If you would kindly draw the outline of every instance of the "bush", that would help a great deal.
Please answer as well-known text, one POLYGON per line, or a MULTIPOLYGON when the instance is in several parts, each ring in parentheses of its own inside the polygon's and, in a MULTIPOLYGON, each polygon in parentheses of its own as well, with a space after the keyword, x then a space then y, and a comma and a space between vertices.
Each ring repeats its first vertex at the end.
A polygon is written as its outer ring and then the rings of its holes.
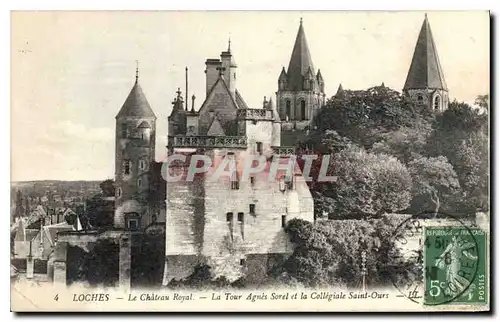
POLYGON ((400 254, 395 245, 392 235, 398 224, 405 219, 385 216, 381 219, 363 220, 348 220, 319 222, 314 224, 298 219, 291 220, 286 228, 287 233, 296 246, 295 251, 283 265, 275 270, 274 275, 311 287, 326 286, 341 286, 356 287, 360 285, 361 279, 361 252, 366 251, 366 283, 372 287, 389 285, 395 275, 397 280, 404 281, 413 278, 419 271, 415 271, 416 265, 398 260, 400 254))

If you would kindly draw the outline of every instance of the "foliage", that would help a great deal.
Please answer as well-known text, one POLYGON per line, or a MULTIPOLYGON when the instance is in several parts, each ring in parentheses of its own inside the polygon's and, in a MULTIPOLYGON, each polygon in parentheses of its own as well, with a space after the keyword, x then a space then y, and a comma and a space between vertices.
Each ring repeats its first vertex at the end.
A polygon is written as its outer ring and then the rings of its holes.
POLYGON ((460 185, 463 189, 462 206, 466 205, 471 211, 480 210, 484 211, 489 208, 488 195, 489 165, 488 116, 477 109, 472 108, 469 104, 453 102, 445 112, 437 117, 435 127, 427 142, 426 148, 428 155, 434 157, 442 155, 446 157, 456 171, 460 185))
POLYGON ((407 208, 411 199, 411 178, 405 166, 395 158, 384 154, 369 153, 360 148, 353 148, 346 149, 334 155, 332 163, 332 173, 337 179, 329 189, 321 191, 322 196, 333 198, 335 218, 359 218, 367 216, 377 216, 387 212, 393 212, 407 208))
POLYGON ((101 188, 103 196, 106 197, 111 197, 115 196, 115 187, 114 180, 110 179, 107 179, 99 184, 100 189, 101 188))
POLYGON ((315 121, 315 126, 318 132, 322 132, 333 129, 337 131, 340 135, 348 138, 355 143, 363 146, 368 149, 378 140, 380 135, 396 130, 401 126, 408 126, 413 123, 415 111, 409 102, 397 92, 385 86, 378 86, 361 91, 345 91, 345 94, 340 97, 334 97, 328 101, 326 107, 321 110, 315 121))
POLYGON ((291 220, 285 230, 296 247, 294 252, 284 264, 276 272, 309 287, 328 286, 326 285, 355 287, 361 285, 361 252, 366 251, 367 286, 388 286, 391 282, 391 277, 403 271, 403 276, 397 277, 404 280, 410 278, 417 273, 410 270, 398 270, 399 266, 408 264, 399 262, 399 252, 394 244, 394 240, 391 236, 398 223, 383 216, 382 219, 362 220, 322 221, 314 224, 298 219, 291 220))
POLYGON ((246 281, 244 277, 240 278, 236 280, 231 283, 225 276, 220 276, 215 279, 212 273, 210 266, 205 264, 197 264, 194 268, 192 274, 187 277, 183 279, 178 280, 174 279, 170 281, 167 287, 174 289, 216 289, 223 288, 221 289, 234 288, 244 288, 246 285, 246 281))
POLYGON ((115 286, 118 281, 119 263, 119 246, 111 240, 104 239, 95 241, 94 247, 87 252, 78 247, 69 247, 68 252, 68 284, 72 283, 86 281, 92 286, 115 286))
POLYGON ((433 158, 420 157, 414 160, 409 163, 409 168, 413 181, 413 193, 415 200, 419 200, 423 203, 419 206, 421 211, 427 211, 430 203, 432 205, 436 216, 440 208, 442 201, 453 197, 459 190, 460 186, 455 172, 452 166, 445 157, 441 156, 433 158))
POLYGON ((487 94, 483 95, 478 95, 476 98, 474 103, 479 106, 487 110, 489 110, 489 95, 487 94))
POLYGON ((427 122, 416 122, 413 127, 402 127, 395 131, 384 134, 381 136, 381 140, 375 143, 370 152, 383 153, 394 156, 402 162, 406 164, 413 159, 427 153, 425 151, 427 140, 432 130, 431 124, 427 122))

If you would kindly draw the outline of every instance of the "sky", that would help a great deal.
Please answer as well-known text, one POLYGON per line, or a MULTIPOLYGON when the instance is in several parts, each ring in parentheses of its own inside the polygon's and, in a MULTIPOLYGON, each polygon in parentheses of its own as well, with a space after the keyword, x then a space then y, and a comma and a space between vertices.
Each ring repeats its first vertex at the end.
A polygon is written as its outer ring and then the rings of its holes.
MULTIPOLYGON (((44 12, 13 12, 11 18, 11 180, 101 180, 114 177, 114 142, 115 118, 135 81, 136 60, 139 62, 139 82, 157 118, 156 160, 163 160, 166 154, 167 120, 177 88, 185 90, 185 67, 189 67, 189 96, 196 94, 195 108, 200 108, 205 96, 205 62, 207 58, 219 58, 220 52, 226 49, 230 37, 232 53, 238 66, 236 86, 250 108, 260 108, 264 96, 275 98, 279 72, 288 65, 301 16, 315 69, 321 69, 328 97, 334 94, 340 82, 345 89, 363 89, 383 83, 399 92, 404 84, 419 31, 424 18, 424 12, 301 12, 295 11, 211 12, 111 11, 93 12, 48 11, 44 12)), ((490 65, 489 14, 484 11, 457 11, 453 12, 428 12, 428 17, 451 98, 472 103, 477 95, 489 93, 490 65)))

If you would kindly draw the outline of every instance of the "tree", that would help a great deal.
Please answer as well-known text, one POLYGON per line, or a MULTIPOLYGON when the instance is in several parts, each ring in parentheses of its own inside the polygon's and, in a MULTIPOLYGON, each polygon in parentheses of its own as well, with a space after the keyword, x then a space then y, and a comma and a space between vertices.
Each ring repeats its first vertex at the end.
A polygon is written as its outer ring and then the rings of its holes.
POLYGON ((395 131, 382 135, 382 139, 374 144, 370 152, 379 153, 383 153, 394 156, 402 162, 406 164, 413 159, 427 153, 425 149, 428 138, 432 130, 431 124, 427 122, 418 122, 412 127, 402 127, 395 131))
POLYGON ((332 173, 338 179, 326 189, 319 192, 324 196, 334 199, 334 214, 335 218, 351 217, 356 218, 378 216, 386 212, 393 212, 407 208, 411 199, 411 177, 405 166, 395 158, 384 154, 367 153, 364 149, 353 147, 342 151, 334 155, 331 167, 332 173))
POLYGON ((475 100, 474 104, 475 104, 483 108, 487 111, 489 110, 489 95, 487 94, 483 95, 478 95, 475 100))
POLYGON ((102 191, 103 196, 106 197, 111 197, 115 196, 115 187, 114 180, 110 179, 107 179, 99 184, 100 187, 102 191))
POLYGON ((448 110, 436 118, 435 128, 428 140, 425 150, 428 156, 436 157, 441 155, 446 157, 453 166, 457 174, 460 185, 464 191, 464 195, 462 197, 461 208, 469 208, 473 211, 478 209, 483 211, 489 208, 488 196, 489 166, 489 149, 488 116, 473 108, 465 103, 452 102, 448 110))
POLYGON ((407 100, 397 92, 384 86, 376 86, 366 90, 356 91, 345 91, 345 95, 341 97, 333 97, 327 102, 326 107, 321 110, 315 120, 315 125, 316 131, 322 133, 327 130, 336 130, 340 136, 346 137, 355 143, 370 149, 374 142, 379 141, 379 136, 385 133, 394 131, 401 126, 409 126, 415 121, 415 111, 411 102, 407 100))
POLYGON ((408 265, 400 260, 399 252, 392 237, 393 232, 399 222, 386 217, 380 219, 360 220, 325 221, 312 223, 297 219, 291 220, 285 229, 290 239, 296 246, 295 250, 285 263, 275 268, 274 275, 285 276, 289 279, 294 279, 306 286, 310 287, 327 286, 337 286, 359 287, 361 283, 362 271, 361 256, 362 252, 366 253, 367 284, 372 287, 387 286, 391 284, 393 278, 397 275, 398 279, 408 280, 418 273, 417 265, 408 265), (406 267, 414 267, 413 271, 406 267))
MULTIPOLYGON (((418 158, 409 163, 409 168, 413 181, 413 194, 416 199, 414 200, 423 200, 423 207, 429 204, 429 200, 434 206, 434 212, 437 216, 443 200, 444 199, 450 198, 459 191, 460 186, 455 172, 452 166, 445 157, 441 156, 437 157, 432 157, 428 158, 424 157, 418 158)), ((426 211, 425 207, 422 211, 426 211)))

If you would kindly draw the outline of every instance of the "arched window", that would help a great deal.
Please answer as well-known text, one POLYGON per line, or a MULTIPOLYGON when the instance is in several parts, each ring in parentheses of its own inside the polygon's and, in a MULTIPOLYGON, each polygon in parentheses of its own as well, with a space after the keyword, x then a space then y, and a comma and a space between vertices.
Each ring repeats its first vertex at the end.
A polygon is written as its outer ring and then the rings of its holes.
POLYGON ((117 196, 119 199, 122 195, 122 190, 119 186, 119 188, 117 188, 117 196))
POLYGON ((300 114, 301 116, 301 120, 305 120, 307 119, 306 112, 306 102, 303 100, 301 100, 300 105, 301 110, 300 114))
POLYGON ((417 98, 418 105, 419 104, 423 104, 423 96, 422 95, 418 95, 417 98))
POLYGON ((435 110, 439 110, 440 108, 440 97, 439 95, 435 97, 434 102, 434 108, 435 110))
POLYGON ((290 100, 287 100, 285 104, 286 105, 285 112, 287 117, 290 118, 291 116, 291 104, 290 100))

